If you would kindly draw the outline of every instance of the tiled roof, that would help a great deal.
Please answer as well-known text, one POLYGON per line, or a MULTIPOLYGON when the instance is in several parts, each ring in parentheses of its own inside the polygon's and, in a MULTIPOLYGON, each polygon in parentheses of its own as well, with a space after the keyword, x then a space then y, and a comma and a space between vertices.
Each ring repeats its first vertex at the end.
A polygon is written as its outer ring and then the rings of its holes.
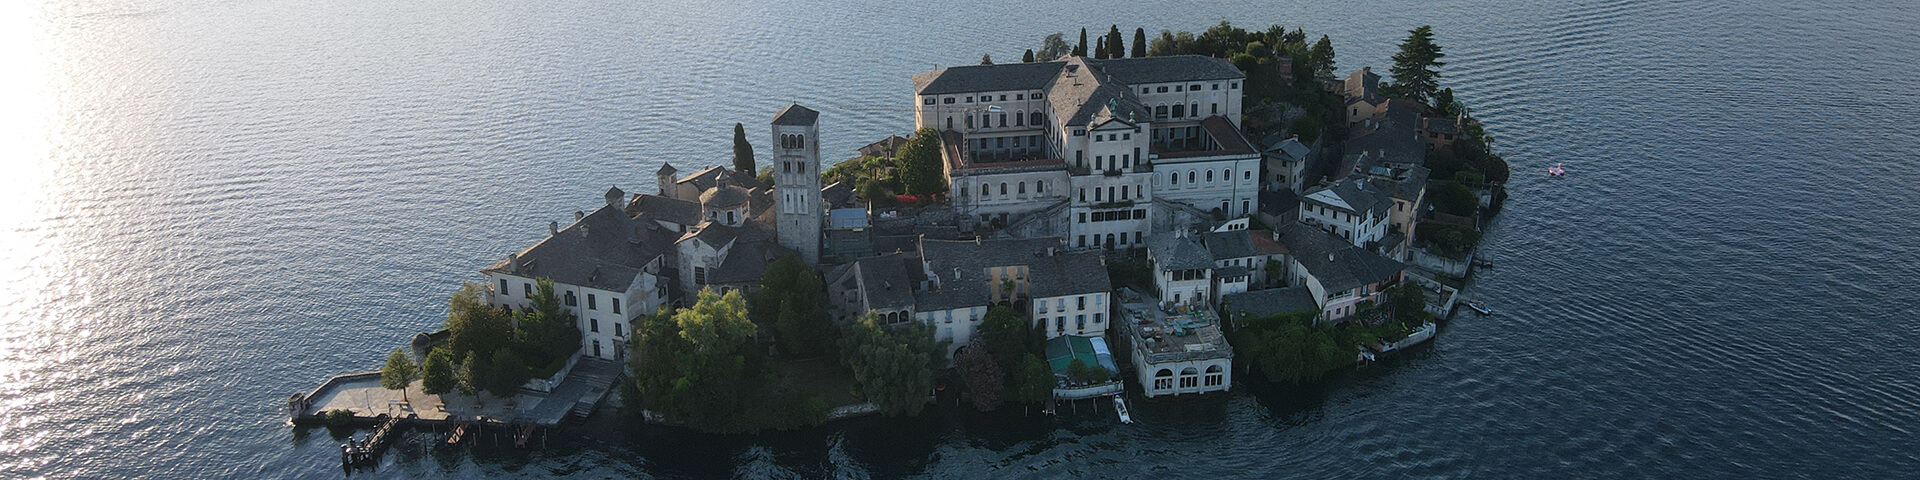
POLYGON ((1385 218, 1392 205, 1386 192, 1359 176, 1351 176, 1329 185, 1307 190, 1303 196, 1303 201, 1325 205, 1332 208, 1349 212, 1358 215, 1371 212, 1375 218, 1385 218))
POLYGON ((1293 259, 1298 262, 1330 292, 1338 292, 1387 280, 1405 269, 1405 265, 1371 251, 1354 246, 1344 238, 1296 221, 1280 228, 1280 242, 1289 249, 1293 259))
POLYGON ((792 104, 778 112, 771 122, 775 125, 806 126, 816 125, 818 117, 818 112, 803 106, 796 104, 792 104))
POLYGON ((1286 288, 1259 290, 1227 295, 1223 297, 1223 312, 1235 315, 1242 315, 1249 318, 1257 318, 1286 313, 1305 312, 1316 312, 1322 307, 1316 302, 1308 288, 1304 286, 1295 286, 1286 288))
POLYGON ((1131 85, 1191 81, 1226 80, 1246 78, 1244 74, 1229 62, 1223 59, 1197 55, 1175 55, 1171 56, 1145 57, 1101 60, 1088 59, 1088 63, 1101 68, 1120 82, 1131 85))
POLYGON ((700 223, 702 213, 700 205, 693 202, 649 194, 640 194, 634 196, 625 208, 625 212, 630 216, 638 215, 643 212, 648 213, 661 220, 685 226, 691 226, 700 223))
POLYGON ((1036 298, 1103 292, 1111 289, 1111 283, 1098 253, 1089 252, 1071 253, 1063 251, 1064 243, 1057 237, 961 241, 925 239, 920 243, 923 257, 940 287, 915 293, 916 303, 921 311, 944 310, 963 307, 985 305, 991 295, 985 274, 988 267, 1026 265, 1028 269, 1032 295, 1036 298))
POLYGON ((1068 115, 1062 119, 1068 126, 1082 126, 1094 123, 1096 119, 1120 121, 1131 124, 1152 118, 1149 110, 1139 102, 1132 89, 1089 66, 1089 61, 1081 57, 1071 57, 1048 86, 1046 99, 1055 115, 1068 115))
POLYGON ((1238 258, 1252 257, 1257 255, 1248 230, 1233 230, 1224 232, 1208 232, 1202 235, 1202 241, 1215 261, 1238 258))
POLYGON ((504 259, 486 268, 482 272, 499 272, 535 278, 548 278, 560 283, 618 292, 625 292, 647 263, 671 250, 676 234, 655 223, 651 217, 629 218, 622 209, 603 206, 517 254, 519 265, 512 269, 504 259))
POLYGON ((1207 269, 1213 266, 1213 255, 1192 236, 1181 234, 1160 234, 1148 240, 1149 253, 1158 269, 1167 270, 1207 269))
POLYGON ((1059 71, 1064 62, 1032 63, 957 66, 918 74, 913 77, 917 95, 937 95, 992 91, 1039 90, 1045 87, 1059 71))
POLYGON ((859 260, 849 266, 843 276, 854 281, 868 303, 868 309, 885 309, 902 308, 914 306, 915 300, 913 292, 914 281, 907 271, 919 268, 918 260, 912 255, 907 253, 890 253, 859 260))

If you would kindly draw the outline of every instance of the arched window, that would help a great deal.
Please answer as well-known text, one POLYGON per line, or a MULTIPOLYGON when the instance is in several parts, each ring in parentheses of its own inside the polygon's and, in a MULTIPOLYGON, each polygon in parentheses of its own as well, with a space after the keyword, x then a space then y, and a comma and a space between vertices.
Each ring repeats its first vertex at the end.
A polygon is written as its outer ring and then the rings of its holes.
POLYGON ((1017 193, 1023 195, 1027 193, 1026 189, 1027 185, 1026 182, 1019 182, 1017 188, 1017 193))
POLYGON ((1190 183, 1197 183, 1196 178, 1196 173, 1190 170, 1188 173, 1188 177, 1187 181, 1190 183))
POLYGON ((1035 181, 1035 192, 1036 194, 1044 192, 1044 181, 1035 181))
POLYGON ((968 129, 974 129, 974 119, 973 115, 969 114, 965 118, 966 122, 965 122, 968 129))
POLYGON ((796 148, 806 148, 806 141, 804 135, 795 135, 796 143, 796 148))
POLYGON ((999 186, 999 190, 1001 195, 1003 196, 1008 194, 1008 183, 1002 182, 999 186))
POLYGON ((1007 114, 1001 113, 999 116, 999 123, 998 121, 1000 127, 1007 127, 1007 114))
POLYGON ((1033 125, 1038 126, 1044 123, 1044 117, 1042 112, 1037 111, 1030 114, 1030 119, 1029 123, 1033 125))
POLYGON ((1168 107, 1164 105, 1159 106, 1155 107, 1155 114, 1156 118, 1164 118, 1168 116, 1168 107))
POLYGON ((1170 173, 1169 182, 1170 185, 1177 185, 1179 182, 1179 177, 1177 172, 1172 172, 1174 173, 1170 173))
POLYGON ((981 196, 985 197, 991 195, 990 184, 982 184, 981 189, 982 191, 981 196))
POLYGON ((950 116, 946 118, 945 126, 946 124, 946 129, 951 130, 954 128, 954 118, 950 116))
POLYGON ((1186 116, 1185 113, 1185 105, 1172 105, 1172 116, 1177 118, 1186 116))
POLYGON ((1207 182, 1211 182, 1214 180, 1214 176, 1212 170, 1208 170, 1207 172, 1206 179, 1207 182))

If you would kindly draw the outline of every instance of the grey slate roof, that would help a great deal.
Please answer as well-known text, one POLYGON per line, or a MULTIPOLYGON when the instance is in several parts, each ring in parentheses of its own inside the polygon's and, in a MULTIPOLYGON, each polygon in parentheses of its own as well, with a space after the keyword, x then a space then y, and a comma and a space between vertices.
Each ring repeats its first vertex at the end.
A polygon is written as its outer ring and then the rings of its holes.
POLYGON ((1430 170, 1424 166, 1414 165, 1401 171, 1394 171, 1395 179, 1375 178, 1372 182, 1374 186, 1386 192, 1392 198, 1411 202, 1417 200, 1422 196, 1430 175, 1430 170))
POLYGON ((1215 261, 1256 256, 1257 252, 1254 247, 1248 230, 1234 230, 1223 232, 1208 232, 1202 235, 1202 241, 1215 261))
POLYGON ((504 259, 482 270, 538 278, 548 278, 560 283, 618 292, 625 292, 648 262, 672 250, 676 234, 654 222, 651 217, 630 218, 619 208, 604 206, 517 254, 519 265, 514 269, 504 259))
POLYGON ((1175 234, 1162 234, 1148 240, 1149 253, 1157 267, 1162 270, 1206 269, 1213 267, 1213 256, 1194 236, 1175 234))
POLYGON ((1286 313, 1319 311, 1321 307, 1314 299, 1308 288, 1304 286, 1296 286, 1286 288, 1259 290, 1227 295, 1223 297, 1223 309, 1227 314, 1242 315, 1248 318, 1257 318, 1286 313))
POLYGON ((1387 193, 1361 176, 1351 176, 1328 185, 1307 190, 1302 196, 1304 202, 1327 205, 1338 210, 1345 210, 1357 215, 1372 212, 1375 218, 1386 218, 1392 205, 1387 193), (1346 205, 1345 207, 1335 203, 1321 201, 1319 197, 1323 197, 1330 194, 1346 205))
POLYGON ((719 176, 724 175, 728 176, 725 183, 750 189, 765 189, 771 187, 761 182, 751 173, 734 172, 729 169, 719 166, 712 166, 676 180, 676 183, 684 183, 692 185, 698 191, 703 192, 713 188, 720 183, 719 176))
POLYGON ((1064 62, 1054 62, 958 66, 918 74, 913 77, 917 95, 937 95, 992 91, 1037 90, 1044 88, 1060 70, 1064 62))
POLYGON ((768 239, 754 239, 737 243, 718 267, 708 274, 708 284, 749 284, 758 283, 769 264, 792 251, 768 239))
POLYGON ((1283 216, 1295 213, 1300 201, 1298 195, 1291 190, 1283 189, 1282 190, 1262 191, 1258 194, 1259 202, 1258 208, 1264 213, 1275 216, 1283 216))
POLYGON ((1279 227, 1280 242, 1287 247, 1294 261, 1299 262, 1330 293, 1342 291, 1387 280, 1405 269, 1405 264, 1353 245, 1340 236, 1298 222, 1279 227))
POLYGON ((1310 151, 1310 147, 1299 141, 1297 135, 1286 139, 1271 143, 1263 150, 1263 154, 1287 160, 1303 160, 1310 151))
POLYGON ((772 124, 776 125, 805 126, 816 125, 818 117, 818 112, 795 103, 790 105, 778 112, 772 120, 772 124))
POLYGON ((701 206, 715 208, 726 208, 738 206, 747 203, 749 199, 749 192, 743 188, 729 184, 708 190, 700 195, 701 206))
POLYGON ((1214 270, 1214 278, 1225 278, 1245 276, 1250 276, 1249 270, 1244 266, 1228 266, 1226 267, 1216 267, 1214 270))
POLYGON ((859 260, 849 266, 845 275, 853 279, 865 298, 869 309, 894 309, 914 306, 915 302, 913 291, 914 281, 907 271, 919 268, 918 261, 913 255, 906 253, 891 253, 859 260))
POLYGON ((1072 57, 1065 61, 1057 76, 1048 84, 1046 100, 1055 116, 1067 112, 1068 116, 1062 119, 1068 126, 1082 126, 1091 124, 1097 119, 1108 119, 1121 121, 1130 124, 1152 118, 1150 111, 1138 101, 1131 88, 1090 67, 1089 60, 1081 57, 1072 57))
POLYGON ((830 208, 844 208, 856 206, 858 198, 852 186, 844 182, 836 182, 822 188, 822 198, 825 204, 830 208))
POLYGON ((1380 77, 1370 71, 1370 67, 1352 72, 1345 80, 1344 87, 1348 102, 1363 101, 1373 104, 1377 104, 1384 99, 1383 95, 1379 92, 1378 85, 1380 77))
POLYGON ((1024 265, 1028 267, 1033 296, 1037 298, 1104 292, 1111 289, 1111 283, 1098 253, 1090 252, 1070 253, 1063 251, 1064 243, 1057 237, 961 241, 925 239, 921 241, 921 255, 937 280, 939 288, 915 292, 915 302, 920 311, 929 311, 986 305, 991 293, 985 274, 988 267, 1024 265), (1054 255, 1048 256, 1048 248, 1053 248, 1054 255))
POLYGON ((1177 55, 1173 56, 1146 57, 1100 60, 1088 59, 1088 63, 1101 68, 1121 82, 1129 85, 1191 81, 1225 80, 1246 78, 1244 74, 1226 60, 1200 55, 1177 55))
POLYGON ((655 173, 658 175, 671 175, 677 171, 670 163, 663 163, 662 167, 655 173))
POLYGON ((644 212, 664 221, 685 226, 696 225, 702 221, 702 213, 700 205, 693 202, 655 195, 647 194, 638 194, 626 206, 625 211, 630 216, 638 215, 644 212))

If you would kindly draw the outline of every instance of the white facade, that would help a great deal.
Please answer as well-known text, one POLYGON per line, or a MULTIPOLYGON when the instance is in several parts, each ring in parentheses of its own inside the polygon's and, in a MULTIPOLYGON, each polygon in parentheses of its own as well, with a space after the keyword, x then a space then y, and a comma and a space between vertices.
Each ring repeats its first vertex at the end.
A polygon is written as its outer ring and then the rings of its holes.
MULTIPOLYGON (((561 307, 575 316, 581 335, 581 354, 610 360, 623 361, 633 334, 633 319, 653 312, 660 307, 665 299, 659 276, 649 273, 640 273, 630 284, 628 291, 616 292, 556 282, 554 284, 554 293, 560 300, 561 307)), ((535 279, 504 273, 493 272, 485 275, 489 287, 491 304, 518 310, 531 308, 531 297, 538 288, 535 279)), ((657 268, 657 264, 648 266, 657 268)))
POLYGON ((1158 363, 1151 363, 1136 349, 1133 358, 1136 369, 1136 378, 1140 380, 1144 392, 1148 398, 1166 395, 1194 394, 1228 390, 1231 384, 1231 358, 1216 358, 1158 363))
POLYGON ((820 192, 822 184, 818 140, 817 113, 796 104, 790 106, 775 118, 771 126, 775 183, 775 202, 778 210, 776 232, 780 244, 797 252, 807 265, 818 265, 824 217, 824 208, 820 192))
POLYGON ((1322 189, 1303 196, 1299 209, 1300 221, 1344 237, 1355 245, 1364 247, 1370 242, 1376 242, 1386 235, 1389 220, 1386 215, 1377 215, 1374 209, 1364 208, 1357 211, 1329 189, 1322 189))
POLYGON ((1257 199, 1260 187, 1260 156, 1256 154, 1203 157, 1173 160, 1155 160, 1152 189, 1159 198, 1186 203, 1204 211, 1217 209, 1230 218, 1248 215, 1257 210, 1257 199))
POLYGON ((1043 329, 1049 339, 1063 335, 1088 336, 1099 336, 1107 329, 1110 295, 1108 291, 1095 293, 1039 298, 1033 300, 1032 309, 1028 317, 1043 329))
POLYGON ((988 308, 984 305, 933 311, 920 311, 915 313, 915 318, 934 327, 935 341, 948 341, 946 356, 949 360, 957 350, 972 340, 988 308))

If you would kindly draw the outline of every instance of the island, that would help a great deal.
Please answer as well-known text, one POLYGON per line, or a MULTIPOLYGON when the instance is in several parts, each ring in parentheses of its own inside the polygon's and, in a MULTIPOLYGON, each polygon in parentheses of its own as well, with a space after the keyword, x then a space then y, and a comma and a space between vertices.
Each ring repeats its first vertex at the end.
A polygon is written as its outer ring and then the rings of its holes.
POLYGON ((294 423, 374 427, 341 447, 343 464, 373 459, 392 429, 423 425, 445 431, 450 444, 486 431, 535 445, 555 426, 608 409, 639 421, 726 433, 798 427, 856 415, 918 415, 930 402, 949 401, 988 411, 1010 405, 1052 414, 1061 402, 1117 400, 1135 391, 1143 402, 1228 392, 1237 373, 1268 382, 1303 382, 1425 342, 1463 301, 1459 292, 1476 267, 1489 265, 1476 254, 1481 233, 1504 199, 1506 162, 1488 150, 1494 139, 1439 80, 1442 54, 1427 26, 1410 31, 1385 79, 1367 66, 1337 77, 1330 39, 1280 27, 1251 31, 1223 22, 1201 33, 1134 30, 1130 43, 1114 25, 1089 48, 1084 28, 1075 45, 1054 33, 1016 62, 950 66, 911 76, 913 133, 883 137, 829 168, 821 159, 822 112, 795 103, 773 111, 757 151, 743 123, 734 125, 733 163, 684 171, 667 162, 606 190, 590 207, 551 223, 523 250, 483 254, 494 259, 450 297, 445 329, 418 334, 376 371, 339 375, 287 400, 285 412, 294 423))

